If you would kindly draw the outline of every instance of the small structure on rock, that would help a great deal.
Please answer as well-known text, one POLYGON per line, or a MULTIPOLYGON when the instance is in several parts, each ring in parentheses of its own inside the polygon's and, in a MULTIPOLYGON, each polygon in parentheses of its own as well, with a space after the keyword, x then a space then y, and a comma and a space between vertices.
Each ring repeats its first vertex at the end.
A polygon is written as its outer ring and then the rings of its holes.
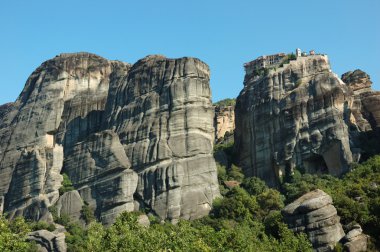
POLYGON ((266 56, 266 55, 261 56, 254 60, 245 64, 244 65, 244 66, 247 72, 247 69, 252 70, 256 70, 269 67, 280 63, 286 56, 286 54, 284 53, 279 53, 277 54, 270 55, 266 56))
POLYGON ((302 52, 300 48, 297 48, 296 51, 296 55, 297 57, 301 57, 302 56, 302 52))

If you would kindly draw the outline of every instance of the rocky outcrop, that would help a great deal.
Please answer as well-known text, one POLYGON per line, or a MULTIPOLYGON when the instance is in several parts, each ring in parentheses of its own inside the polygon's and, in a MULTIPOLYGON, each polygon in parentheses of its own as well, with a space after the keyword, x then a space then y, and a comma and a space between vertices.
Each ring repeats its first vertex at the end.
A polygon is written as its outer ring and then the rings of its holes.
POLYGON ((346 85, 331 71, 327 55, 314 55, 305 57, 300 57, 280 67, 269 69, 263 72, 253 71, 247 64, 243 90, 238 97, 235 111, 236 117, 235 143, 239 161, 246 175, 251 176, 257 176, 275 186, 278 182, 278 178, 298 167, 310 173, 322 173, 326 172, 338 176, 349 169, 349 164, 353 161, 349 138, 349 130, 346 122, 349 117, 349 107, 351 103, 350 92, 346 85))
POLYGON ((351 107, 352 115, 351 122, 358 127, 359 132, 364 132, 372 130, 375 131, 379 131, 380 125, 380 92, 376 91, 373 91, 371 87, 372 83, 368 74, 360 70, 354 70, 356 71, 346 73, 342 75, 342 79, 347 85, 352 92, 354 101, 351 107))
POLYGON ((148 208, 163 219, 169 219, 175 221, 179 218, 191 219, 200 217, 208 213, 213 199, 219 195, 215 164, 212 154, 214 135, 213 121, 214 115, 209 84, 209 70, 206 64, 194 58, 168 59, 162 56, 152 56, 144 58, 133 65, 116 61, 110 61, 90 53, 62 54, 44 63, 32 73, 16 103, 0 106, 0 199, 4 199, 4 210, 13 216, 22 215, 34 220, 50 220, 49 206, 59 207, 61 213, 68 213, 77 219, 79 207, 87 203, 104 224, 110 224, 120 212, 148 208), (60 196, 58 191, 61 186, 63 172, 67 174, 77 191, 60 196))
POLYGON ((367 247, 369 238, 369 236, 365 235, 362 230, 360 224, 359 226, 358 224, 354 226, 352 230, 351 230, 343 237, 342 242, 344 245, 344 251, 353 252, 358 252, 367 251, 367 247))
POLYGON ((52 232, 45 230, 40 230, 29 233, 27 239, 36 243, 37 244, 38 252, 66 252, 67 250, 67 246, 65 242, 65 234, 62 232, 55 232, 57 231, 52 232))
POLYGON ((58 217, 67 216, 69 216, 71 220, 78 221, 80 221, 82 208, 84 204, 82 199, 78 191, 77 190, 73 190, 65 193, 60 197, 55 206, 56 208, 58 217))
POLYGON ((317 189, 302 196, 284 208, 282 212, 286 223, 288 224, 289 228, 296 232, 305 232, 313 246, 315 251, 331 251, 334 247, 341 239, 345 234, 340 223, 340 219, 335 208, 332 204, 332 199, 329 195, 318 189, 317 189))
POLYGON ((233 137, 233 133, 235 129, 235 106, 228 106, 219 105, 215 106, 215 120, 216 140, 218 141, 222 141, 226 136, 227 138, 231 134, 233 137))

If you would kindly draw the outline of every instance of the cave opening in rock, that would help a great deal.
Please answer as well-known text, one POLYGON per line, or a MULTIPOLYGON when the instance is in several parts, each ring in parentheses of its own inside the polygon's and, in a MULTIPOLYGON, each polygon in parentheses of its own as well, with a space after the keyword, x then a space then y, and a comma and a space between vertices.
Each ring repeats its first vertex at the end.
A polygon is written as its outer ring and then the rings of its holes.
POLYGON ((305 170, 307 173, 318 174, 328 173, 328 168, 323 156, 316 154, 314 154, 314 155, 304 161, 304 166, 305 170))

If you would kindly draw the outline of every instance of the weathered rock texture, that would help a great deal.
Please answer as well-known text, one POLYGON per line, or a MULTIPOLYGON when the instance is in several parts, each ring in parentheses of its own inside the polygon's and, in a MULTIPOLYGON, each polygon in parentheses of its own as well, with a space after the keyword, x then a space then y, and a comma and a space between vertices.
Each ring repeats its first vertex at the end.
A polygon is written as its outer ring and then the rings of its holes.
POLYGON ((79 129, 87 133, 97 126, 95 117, 93 122, 89 120, 84 123, 73 126, 72 119, 88 116, 91 111, 99 111, 105 106, 109 83, 109 77, 112 63, 98 56, 86 53, 79 54, 63 54, 51 60, 47 61, 34 71, 27 81, 24 90, 8 112, 4 114, 0 127, 0 149, 1 153, 0 160, 0 195, 5 195, 5 211, 37 220, 47 212, 47 208, 55 203, 59 196, 58 190, 61 185, 62 178, 60 174, 63 166, 65 146, 70 144, 69 137, 64 141, 61 137, 67 134, 73 138, 79 135, 79 129))
POLYGON ((152 56, 144 58, 133 65, 116 61, 110 61, 89 53, 62 54, 44 63, 33 72, 16 102, 0 106, 0 207, 13 216, 22 215, 35 220, 51 220, 50 206, 59 207, 59 212, 70 213, 77 219, 79 207, 87 203, 103 223, 110 224, 120 212, 147 207, 162 218, 175 221, 179 218, 193 219, 208 214, 213 199, 219 195, 215 164, 212 154, 214 135, 213 121, 214 115, 209 84, 209 70, 206 64, 194 58, 168 59, 162 56, 152 56), (67 173, 77 191, 60 196, 58 191, 61 186, 62 172, 67 173))
POLYGON ((340 219, 335 208, 332 204, 332 199, 329 195, 318 189, 304 195, 285 207, 282 212, 284 216, 285 221, 294 232, 305 232, 316 251, 331 251, 334 247, 341 239, 345 234, 340 223, 340 219))
POLYGON ((348 170, 352 159, 352 152, 350 148, 349 131, 346 121, 349 115, 349 108, 351 101, 349 88, 331 71, 327 56, 321 55, 301 57, 279 68, 269 69, 267 74, 259 75, 247 67, 244 83, 244 88, 237 99, 236 110, 236 119, 235 142, 241 165, 246 175, 260 177, 272 185, 276 185, 280 176, 290 172, 296 167, 303 169, 310 173, 318 173, 327 172, 334 175, 339 175, 348 170))
POLYGON ((82 205, 83 207, 84 203, 78 191, 77 190, 73 190, 65 193, 60 197, 55 206, 56 206, 57 213, 58 217, 65 216, 70 216, 71 219, 76 221, 80 221, 81 217, 82 205))
POLYGON ((180 218, 191 219, 206 215, 210 210, 212 201, 218 194, 218 188, 215 162, 212 155, 214 136, 213 120, 214 112, 210 99, 209 74, 208 66, 199 60, 191 58, 167 59, 161 56, 149 56, 139 61, 131 68, 127 78, 121 80, 117 91, 109 100, 106 110, 108 127, 116 130, 134 171, 138 172, 138 179, 136 195, 138 201, 149 207, 162 218, 174 220, 180 218))
POLYGON ((40 230, 29 233, 27 238, 29 241, 33 241, 37 244, 38 250, 36 251, 41 252, 66 252, 67 250, 67 246, 65 242, 65 234, 62 232, 50 232, 46 230, 40 230))
POLYGON ((233 133, 235 129, 235 106, 216 106, 215 109, 215 119, 216 139, 221 142, 224 138, 229 136, 229 135, 233 135, 233 133), (227 136, 226 135, 227 132, 227 136))
POLYGON ((360 226, 361 225, 355 225, 353 229, 348 232, 343 238, 341 242, 344 244, 344 251, 353 252, 360 252, 367 251, 367 247, 369 239, 369 236, 365 235, 362 230, 360 226))
POLYGON ((369 131, 373 131, 378 133, 380 128, 380 91, 373 91, 371 87, 372 83, 368 74, 360 70, 354 70, 356 71, 346 73, 342 75, 342 79, 347 85, 353 94, 353 103, 351 107, 352 116, 351 119, 352 123, 357 126, 358 130, 362 132, 369 131))

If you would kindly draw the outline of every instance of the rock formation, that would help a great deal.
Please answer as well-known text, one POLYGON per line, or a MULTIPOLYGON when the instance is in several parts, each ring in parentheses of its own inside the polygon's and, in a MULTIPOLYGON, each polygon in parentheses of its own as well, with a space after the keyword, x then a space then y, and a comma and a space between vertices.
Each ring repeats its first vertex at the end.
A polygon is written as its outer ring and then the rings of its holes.
POLYGON ((117 61, 110 61, 93 54, 85 53, 63 54, 45 62, 33 72, 16 102, 0 106, 0 206, 12 216, 22 215, 33 220, 51 220, 49 206, 59 207, 63 213, 72 213, 77 218, 79 208, 84 204, 95 210, 95 215, 105 224, 111 223, 120 212, 148 208, 161 218, 175 221, 180 218, 191 219, 206 215, 211 207, 212 200, 219 195, 215 164, 212 154, 214 135, 213 121, 214 111, 211 102, 208 66, 199 60, 192 58, 168 59, 162 56, 149 56, 132 65, 117 61), (67 173, 77 191, 59 196, 62 181, 62 173, 67 173))
POLYGON ((358 252, 367 251, 369 236, 365 235, 362 230, 360 225, 356 224, 343 238, 341 242, 343 243, 344 251, 353 252, 358 252))
POLYGON ((229 106, 217 105, 215 108, 215 121, 216 139, 217 141, 221 141, 226 137, 232 136, 232 140, 233 138, 233 133, 235 129, 235 106, 229 106))
POLYGON ((284 208, 282 212, 286 223, 288 224, 289 228, 296 232, 305 232, 316 251, 331 251, 334 247, 341 239, 345 234, 340 223, 340 219, 335 208, 332 204, 332 199, 329 195, 318 189, 317 189, 302 196, 284 208))
POLYGON ((197 59, 189 58, 184 58, 173 60, 158 56, 149 56, 137 62, 130 70, 128 77, 120 81, 118 89, 114 97, 109 98, 106 110, 106 119, 109 128, 114 128, 117 133, 134 170, 138 173, 138 180, 136 194, 137 200, 150 208, 163 219, 176 219, 180 218, 191 219, 206 215, 211 209, 212 200, 219 195, 215 162, 212 155, 213 150, 214 132, 213 123, 214 111, 210 100, 211 94, 209 83, 209 70, 207 65, 197 59))
POLYGON ((353 119, 353 123, 358 127, 360 131, 378 130, 380 127, 380 91, 373 91, 371 87, 372 83, 368 74, 360 70, 354 70, 356 71, 346 73, 342 75, 342 79, 353 93, 354 100, 353 105, 349 108, 351 108, 353 119))
POLYGON ((67 246, 65 242, 65 234, 62 232, 55 232, 57 231, 52 232, 45 230, 37 230, 39 231, 35 231, 28 234, 28 240, 36 243, 38 250, 36 251, 41 252, 66 252, 67 250, 67 246))
POLYGON ((349 117, 349 107, 352 101, 348 87, 331 71, 327 55, 312 55, 298 58, 275 68, 268 68, 262 73, 253 70, 247 64, 243 90, 238 97, 235 111, 236 117, 235 143, 240 163, 246 175, 251 176, 257 176, 266 181, 271 185, 277 185, 279 177, 291 172, 296 167, 311 173, 320 173, 327 172, 334 175, 339 175, 347 171, 353 159, 350 147, 349 130, 346 122, 349 117))

